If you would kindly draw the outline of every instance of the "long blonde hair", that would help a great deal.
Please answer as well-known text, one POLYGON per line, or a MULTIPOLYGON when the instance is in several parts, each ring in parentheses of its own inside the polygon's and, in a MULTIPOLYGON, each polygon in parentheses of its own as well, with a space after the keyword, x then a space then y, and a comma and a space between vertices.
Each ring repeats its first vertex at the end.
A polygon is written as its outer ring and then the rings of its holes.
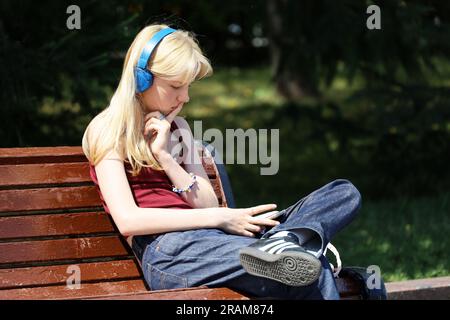
MULTIPOLYGON (((96 165, 112 150, 117 152, 132 166, 132 175, 137 175, 143 167, 150 167, 157 170, 163 170, 154 157, 142 132, 144 121, 144 112, 135 92, 136 88, 134 70, 143 48, 153 35, 168 25, 149 25, 139 32, 127 52, 123 67, 121 79, 108 107, 101 112, 98 118, 99 130, 93 140, 88 142, 87 138, 90 125, 85 130, 82 141, 82 150, 92 165, 96 165)), ((182 30, 178 30, 164 38, 159 44, 148 63, 148 69, 156 76, 166 80, 176 78, 186 84, 212 74, 212 68, 208 60, 203 54, 193 34, 182 30)))

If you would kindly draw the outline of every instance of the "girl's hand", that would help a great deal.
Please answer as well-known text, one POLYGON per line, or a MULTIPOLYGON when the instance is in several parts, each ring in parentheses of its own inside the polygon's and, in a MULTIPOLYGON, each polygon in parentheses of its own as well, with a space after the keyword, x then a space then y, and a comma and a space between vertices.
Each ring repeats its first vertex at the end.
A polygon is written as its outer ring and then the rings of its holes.
POLYGON ((212 214, 217 216, 218 220, 217 224, 219 228, 229 233, 239 235, 251 237, 255 237, 255 234, 260 232, 265 228, 262 226, 267 226, 272 227, 278 225, 278 221, 267 218, 258 218, 253 216, 276 208, 276 204, 266 204, 247 208, 234 209, 232 208, 210 208, 215 211, 212 214))
POLYGON ((168 147, 168 143, 170 139, 170 130, 171 124, 175 117, 182 108, 182 103, 178 107, 171 112, 164 118, 161 121, 160 118, 163 114, 158 111, 151 112, 144 116, 144 136, 149 137, 148 142, 151 150, 153 154, 157 159, 164 154, 169 154, 168 147))

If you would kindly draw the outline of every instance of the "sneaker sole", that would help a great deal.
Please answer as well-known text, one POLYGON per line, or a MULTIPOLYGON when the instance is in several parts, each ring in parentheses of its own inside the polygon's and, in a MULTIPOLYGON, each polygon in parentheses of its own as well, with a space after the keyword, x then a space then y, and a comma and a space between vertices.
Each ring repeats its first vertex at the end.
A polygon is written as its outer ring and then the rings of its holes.
POLYGON ((250 274, 267 278, 292 286, 306 286, 311 284, 319 278, 322 268, 320 260, 308 253, 294 252, 289 252, 277 254, 272 254, 250 247, 245 247, 240 250, 240 261, 245 270, 250 274))

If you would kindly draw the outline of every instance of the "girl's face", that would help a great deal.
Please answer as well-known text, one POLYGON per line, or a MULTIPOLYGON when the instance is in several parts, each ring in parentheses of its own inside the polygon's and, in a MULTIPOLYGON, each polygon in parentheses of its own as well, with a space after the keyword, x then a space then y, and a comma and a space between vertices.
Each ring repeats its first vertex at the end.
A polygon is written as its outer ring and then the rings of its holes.
POLYGON ((159 111, 165 115, 167 115, 179 106, 189 102, 189 84, 184 85, 180 82, 176 80, 165 80, 155 76, 153 82, 152 86, 141 94, 141 99, 147 112, 159 111))

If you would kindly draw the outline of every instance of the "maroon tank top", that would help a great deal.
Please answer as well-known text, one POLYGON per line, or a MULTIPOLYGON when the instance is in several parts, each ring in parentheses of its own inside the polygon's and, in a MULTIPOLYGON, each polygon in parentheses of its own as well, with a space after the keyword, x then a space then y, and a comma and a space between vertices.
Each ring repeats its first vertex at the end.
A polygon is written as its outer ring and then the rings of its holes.
MULTIPOLYGON (((131 170, 131 165, 125 161, 125 168, 128 181, 135 201, 138 207, 147 208, 166 208, 189 209, 193 208, 178 194, 172 191, 172 183, 171 181, 164 171, 160 171, 144 167, 137 176, 133 176, 129 171, 131 170)), ((98 184, 98 180, 96 175, 95 168, 92 164, 89 164, 90 170, 90 175, 96 187, 101 199, 104 208, 107 213, 110 213, 109 209, 102 195, 98 184)), ((177 130, 177 126, 173 120, 171 127, 171 131, 177 130)))

